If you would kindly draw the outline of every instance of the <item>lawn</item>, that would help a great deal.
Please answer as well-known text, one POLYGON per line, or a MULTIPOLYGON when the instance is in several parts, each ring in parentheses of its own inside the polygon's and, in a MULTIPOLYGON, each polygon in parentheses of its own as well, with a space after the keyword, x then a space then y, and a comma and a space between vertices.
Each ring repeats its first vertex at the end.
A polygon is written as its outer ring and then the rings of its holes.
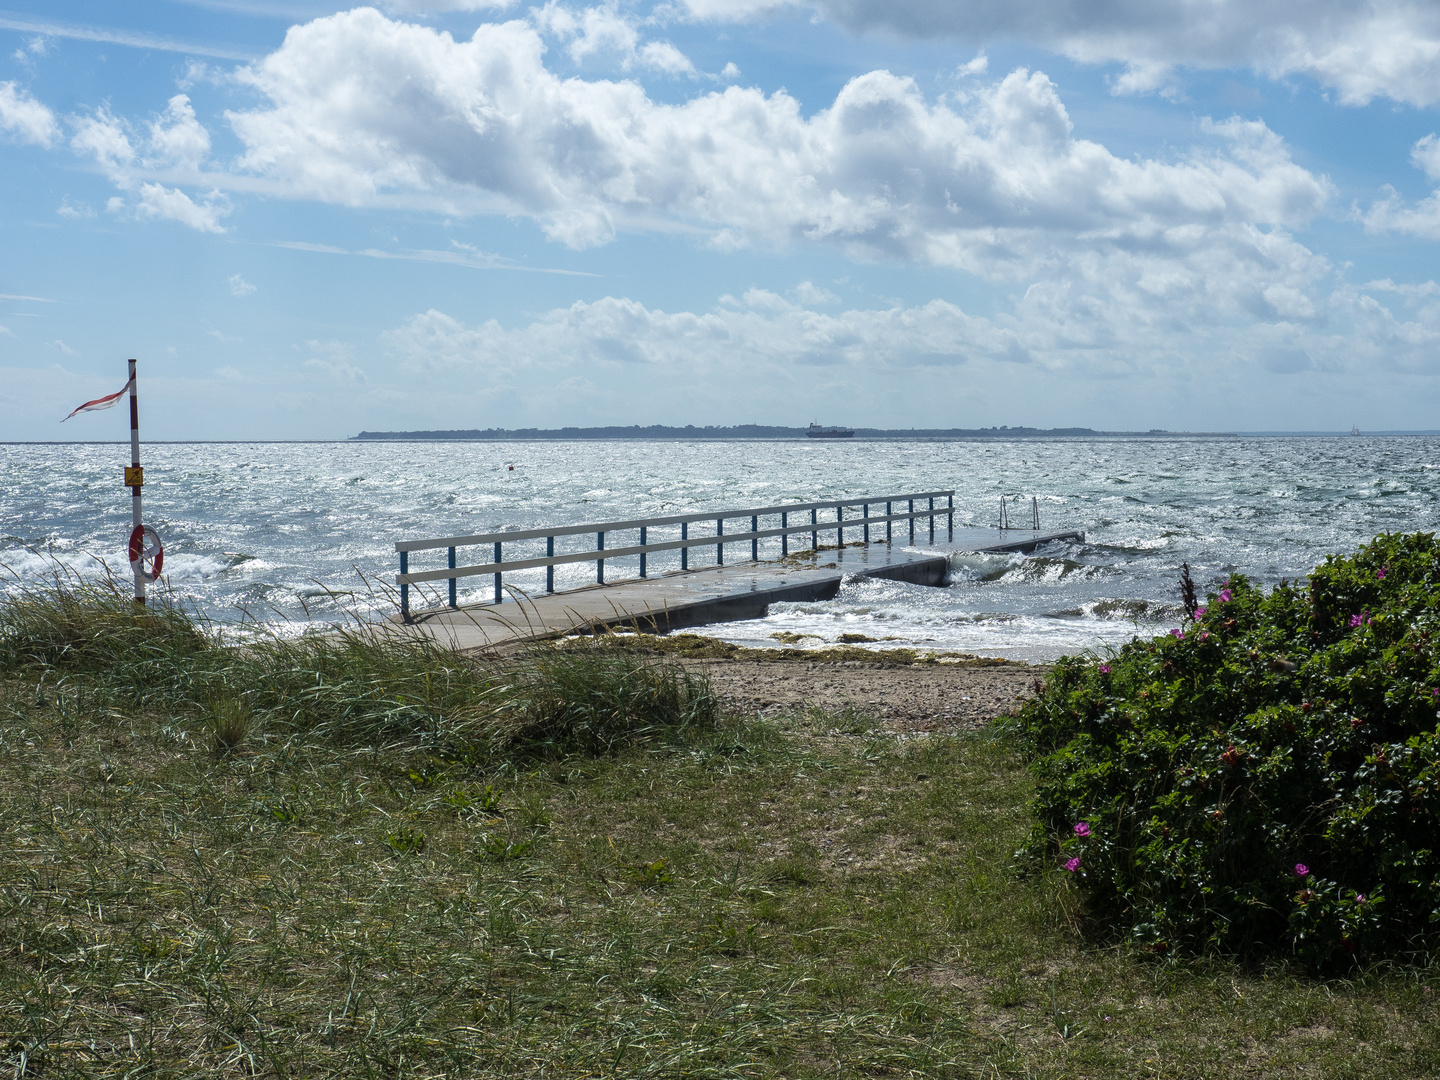
POLYGON ((12 664, 0 685, 0 1075, 607 1076, 1431 1077, 1440 1072, 1432 972, 1383 968, 1323 981, 1284 965, 1244 970, 1227 961, 1164 959, 1095 943, 1064 873, 1021 876, 1013 860, 1029 826, 1029 778, 1014 753, 990 732, 886 735, 855 711, 732 715, 606 752, 462 753, 430 739, 357 739, 332 726, 283 725, 261 709, 218 743, 214 701, 129 688, 74 667, 12 664))

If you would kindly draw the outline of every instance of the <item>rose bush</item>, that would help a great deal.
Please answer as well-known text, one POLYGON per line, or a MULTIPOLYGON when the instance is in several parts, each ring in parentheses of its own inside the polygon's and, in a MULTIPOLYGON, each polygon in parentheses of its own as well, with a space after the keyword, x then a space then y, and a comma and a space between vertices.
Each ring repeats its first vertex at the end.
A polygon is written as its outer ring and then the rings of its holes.
POLYGON ((1331 557, 1301 586, 1283 582, 1266 594, 1237 575, 1195 611, 1180 632, 1131 642, 1110 658, 1062 658, 1042 692, 1009 721, 1036 777, 1035 826, 1023 855, 1062 866, 1085 896, 1094 924, 1153 950, 1216 951, 1238 954, 1292 953, 1319 969, 1373 957, 1423 957, 1440 938, 1440 547, 1432 534, 1382 535, 1350 557, 1331 557))

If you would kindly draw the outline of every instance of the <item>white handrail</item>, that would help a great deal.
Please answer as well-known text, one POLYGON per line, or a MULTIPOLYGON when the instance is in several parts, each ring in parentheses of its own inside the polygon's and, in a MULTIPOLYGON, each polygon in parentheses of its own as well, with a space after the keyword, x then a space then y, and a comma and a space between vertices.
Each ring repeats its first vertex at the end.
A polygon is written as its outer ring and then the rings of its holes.
POLYGON ((716 545, 716 564, 723 564, 724 545, 751 542, 751 560, 758 560, 760 539, 782 537, 782 554, 788 554, 788 537, 798 534, 811 533, 811 549, 819 550, 819 532, 837 531, 837 542, 843 544, 844 528, 861 528, 868 543, 870 526, 886 525, 886 540, 890 540, 894 521, 909 521, 912 542, 915 519, 929 517, 932 540, 936 515, 944 517, 952 537, 954 526, 954 489, 939 491, 801 503, 728 511, 705 511, 681 515, 413 541, 396 542, 401 567, 395 583, 400 587, 402 618, 410 619, 409 588, 413 584, 444 580, 449 581, 449 607, 457 607, 457 579, 491 573, 494 577, 495 603, 501 603, 503 573, 546 566, 546 591, 554 592, 554 566, 592 561, 597 564, 597 583, 604 584, 604 563, 611 559, 640 556, 640 577, 647 577, 646 556, 651 553, 680 550, 682 571, 689 568, 688 552, 691 548, 716 545), (448 548, 448 565, 440 569, 410 572, 410 552, 448 548), (501 552, 506 543, 544 538, 547 542, 545 556, 505 560, 501 552), (555 537, 596 533, 596 546, 593 550, 555 554, 555 537), (457 566, 457 548, 493 544, 494 561, 467 566, 457 566), (617 548, 605 548, 606 533, 638 529, 640 544, 617 548), (681 539, 647 543, 648 528, 681 525, 681 539), (697 537, 687 535, 690 522, 715 521, 716 533, 697 537), (725 520, 750 517, 750 530, 727 534, 723 528, 725 520), (759 528, 759 517, 779 515, 780 528, 759 528), (788 523, 789 514, 809 512, 810 520, 796 526, 788 523), (844 519, 844 509, 863 507, 862 517, 844 519), (871 517, 869 507, 884 503, 887 513, 871 517), (818 511, 834 509, 835 520, 820 521, 818 511), (909 509, 895 514, 893 503, 907 503, 909 509), (923 501, 929 504, 916 510, 915 503, 923 501), (934 505, 939 498, 947 500, 943 506, 934 505))

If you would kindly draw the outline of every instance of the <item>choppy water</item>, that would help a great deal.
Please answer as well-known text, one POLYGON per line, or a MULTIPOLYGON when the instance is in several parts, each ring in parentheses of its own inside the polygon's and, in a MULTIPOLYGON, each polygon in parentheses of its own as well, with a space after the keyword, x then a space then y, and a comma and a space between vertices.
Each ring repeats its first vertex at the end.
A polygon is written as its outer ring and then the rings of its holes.
MULTIPOLYGON (((802 642, 819 646, 849 632, 896 644, 1038 658, 1124 640, 1174 623, 1178 567, 1186 561, 1203 587, 1240 571, 1263 583, 1301 576, 1328 553, 1350 550, 1381 531, 1433 530, 1440 512, 1440 439, 1427 437, 1269 438, 1173 438, 992 441, 371 443, 162 444, 145 447, 147 518, 164 536, 168 587, 218 621, 260 620, 298 631, 310 622, 387 613, 395 606, 382 583, 394 579, 396 540, 872 494, 956 488, 956 525, 994 526, 1001 493, 1016 493, 1039 496, 1044 529, 1084 529, 1088 540, 1022 556, 952 556, 952 583, 942 590, 874 580, 848 583, 835 602, 778 605, 763 619, 706 631, 744 644, 775 644, 775 633, 813 634, 802 642)), ((107 444, 29 445, 0 445, 0 561, 12 571, 0 590, 45 579, 62 567, 84 576, 99 573, 102 559, 122 574, 131 507, 119 473, 129 447, 107 444)), ((587 583, 594 566, 558 567, 557 585, 587 583)), ((506 580, 523 588, 544 587, 538 569, 506 580)), ((610 581, 635 572, 617 559, 606 565, 610 581)), ((478 579, 475 590, 460 596, 482 600, 489 580, 478 579)))

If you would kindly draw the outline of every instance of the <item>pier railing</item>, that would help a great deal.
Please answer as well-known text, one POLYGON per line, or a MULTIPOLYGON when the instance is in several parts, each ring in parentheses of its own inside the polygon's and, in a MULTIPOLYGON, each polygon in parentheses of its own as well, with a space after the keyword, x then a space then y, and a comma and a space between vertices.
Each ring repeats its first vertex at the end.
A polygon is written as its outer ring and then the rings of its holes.
POLYGON ((820 534, 835 531, 838 545, 843 545, 845 529, 860 530, 864 541, 870 542, 872 528, 884 527, 886 542, 892 541, 895 522, 908 522, 910 542, 914 542, 917 520, 928 518, 930 540, 934 541, 937 517, 943 518, 949 534, 954 535, 954 490, 800 503, 725 511, 710 511, 633 520, 574 525, 396 542, 401 570, 395 580, 400 589, 402 618, 410 618, 410 586, 442 581, 448 582, 448 606, 457 607, 457 581, 470 576, 493 575, 494 603, 502 603, 503 574, 542 567, 546 568, 546 592, 555 592, 555 566, 593 561, 596 565, 596 583, 605 584, 605 561, 639 556, 639 578, 648 577, 648 556, 656 552, 678 551, 680 571, 691 570, 691 549, 715 547, 715 565, 724 565, 726 545, 749 543, 749 560, 760 560, 760 540, 779 537, 782 557, 790 553, 790 537, 809 534, 809 549, 818 551, 820 534), (444 568, 411 571, 410 553, 445 549, 448 563, 444 568), (503 550, 507 545, 544 541, 544 555, 505 559, 503 550), (494 558, 490 562, 458 566, 460 548, 489 547, 494 558), (595 547, 556 553, 556 538, 594 535, 595 547), (613 547, 613 533, 637 533, 638 543, 613 547), (649 542, 651 529, 671 530, 678 525, 679 536, 649 542), (748 518, 748 531, 726 532, 725 522, 748 518), (691 525, 712 525, 715 531, 692 535, 691 525), (778 519, 778 527, 762 527, 762 519, 778 519), (861 509, 859 516, 845 517, 847 510, 861 509), (790 524, 792 515, 801 515, 801 524, 790 524), (872 515, 871 509, 884 505, 884 513, 872 515))

